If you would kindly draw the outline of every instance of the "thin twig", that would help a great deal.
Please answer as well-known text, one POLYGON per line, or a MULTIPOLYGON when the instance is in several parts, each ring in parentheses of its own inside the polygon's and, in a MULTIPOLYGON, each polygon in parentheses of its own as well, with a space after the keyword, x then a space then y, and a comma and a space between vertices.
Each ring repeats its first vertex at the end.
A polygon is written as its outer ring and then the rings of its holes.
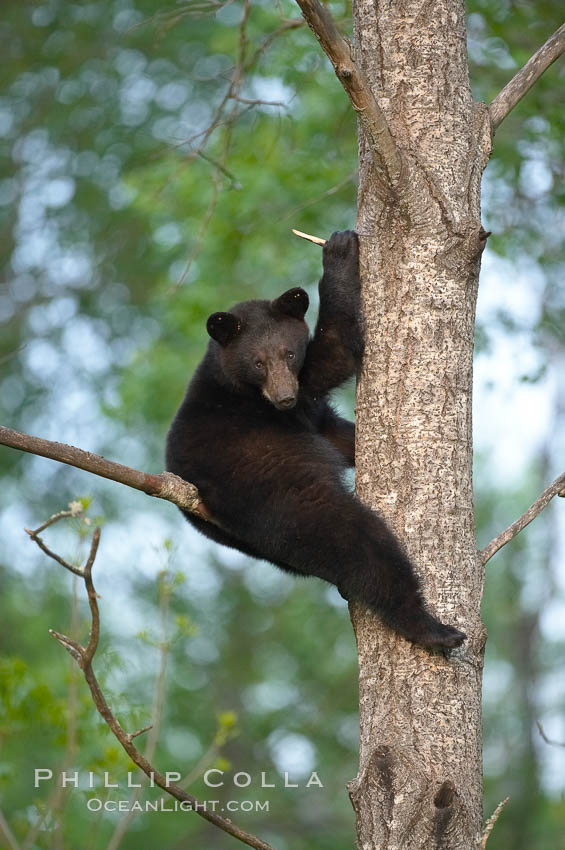
POLYGON ((508 796, 498 804, 493 813, 487 821, 485 827, 480 847, 480 850, 485 850, 488 839, 498 819, 504 808, 511 798, 508 796))
MULTIPOLYGON (((84 577, 81 569, 73 565, 51 550, 47 546, 42 539, 36 534, 38 533, 25 528, 25 531, 34 542, 36 542, 40 549, 47 555, 56 561, 66 569, 72 573, 79 577, 84 577)), ((63 511, 63 515, 70 515, 71 514, 63 511)))
POLYGON ((132 733, 128 733, 128 736, 127 736, 130 741, 144 733, 150 731, 153 727, 152 723, 132 733))
POLYGON ((16 356, 20 353, 26 348, 26 343, 17 349, 7 353, 0 357, 0 366, 11 359, 16 356))
POLYGON ((215 738, 200 759, 186 775, 181 779, 179 783, 181 787, 186 788, 190 786, 193 782, 204 774, 206 768, 214 762, 219 752, 219 746, 215 738))
POLYGON ((24 529, 29 536, 39 547, 42 551, 69 571, 80 578, 84 577, 83 569, 68 562, 56 553, 49 549, 42 539, 38 536, 40 532, 63 519, 84 517, 84 510, 81 501, 74 501, 69 504, 69 510, 64 510, 54 514, 38 528, 34 530, 24 529))
POLYGON ((528 509, 528 510, 506 529, 496 537, 484 548, 479 553, 483 565, 487 563, 494 554, 503 546, 511 540, 536 517, 549 503, 554 496, 558 495, 565 498, 565 472, 552 483, 528 509))
MULTIPOLYGON (((160 657, 159 668, 154 687, 153 704, 151 714, 151 724, 127 735, 129 742, 144 733, 149 732, 144 753, 146 759, 151 763, 155 755, 159 734, 165 699, 165 695, 167 660, 170 650, 170 643, 168 633, 168 624, 171 595, 170 586, 167 581, 167 571, 160 573, 158 582, 159 594, 159 604, 161 627, 159 646, 160 657)), ((140 782, 130 796, 128 803, 128 810, 118 822, 105 850, 118 850, 128 830, 129 826, 138 813, 135 804, 145 792, 140 782)))
POLYGON ((220 187, 220 174, 221 166, 218 165, 214 177, 211 196, 205 213, 200 226, 199 231, 192 249, 181 274, 177 282, 171 289, 179 288, 186 279, 192 265, 201 250, 207 230, 217 205, 220 187))
POLYGON ((353 58, 351 45, 339 32, 329 11, 316 0, 296 0, 307 22, 333 66, 336 74, 358 115, 372 152, 378 179, 385 185, 395 185, 399 181, 402 168, 402 160, 401 153, 389 128, 384 114, 374 97, 368 82, 353 58))
POLYGON ((182 509, 209 521, 214 521, 201 499, 195 486, 168 472, 155 475, 146 473, 121 464, 110 461, 103 457, 72 446, 21 433, 0 425, 0 445, 4 445, 73 466, 144 492, 151 496, 164 499, 172 502, 182 509))
POLYGON ((54 630, 50 630, 50 634, 58 640, 77 662, 89 687, 96 708, 133 762, 161 789, 181 802, 187 803, 191 810, 204 819, 256 850, 273 850, 272 846, 212 811, 207 811, 205 803, 201 802, 178 786, 168 782, 166 775, 155 769, 149 760, 132 743, 133 735, 125 731, 109 707, 92 668, 92 661, 97 648, 100 631, 100 617, 96 591, 92 579, 92 572, 100 537, 100 528, 95 528, 89 556, 85 566, 83 578, 87 590, 91 616, 91 630, 88 646, 84 647, 71 638, 54 630))
MULTIPOLYGON (((76 692, 77 688, 76 675, 76 666, 72 664, 70 670, 69 696, 68 703, 68 721, 65 752, 59 772, 64 773, 73 765, 76 748, 76 692)), ((27 850, 34 845, 37 837, 44 828, 47 820, 53 812, 61 811, 67 789, 56 785, 44 805, 43 811, 28 831, 22 844, 21 850, 27 850)), ((57 522, 62 519, 84 517, 84 510, 80 501, 70 502, 70 510, 61 511, 53 515, 29 536, 46 552, 37 536, 38 532, 57 522)), ((77 583, 75 578, 73 582, 73 597, 70 632, 74 636, 78 630, 78 610, 77 583)), ((62 826, 62 818, 58 817, 56 826, 58 846, 63 845, 62 826)), ((47 550, 47 554, 59 563, 63 561, 55 554, 47 550)), ((73 655, 76 661, 79 658, 73 655)), ((68 567, 64 562, 63 566, 68 567)))
POLYGON ((247 33, 246 29, 251 6, 250 0, 244 0, 242 19, 239 28, 238 50, 236 62, 229 87, 220 105, 216 111, 214 118, 196 152, 189 155, 188 162, 192 159, 196 153, 202 158, 214 164, 216 169, 211 197, 195 242, 181 275, 175 286, 180 286, 186 278, 195 259, 200 251, 209 225, 215 211, 218 200, 220 188, 220 173, 227 175, 232 181, 232 186, 236 188, 240 187, 236 178, 227 170, 226 165, 230 147, 233 123, 235 119, 233 112, 228 118, 224 147, 220 162, 214 162, 203 150, 213 130, 217 125, 218 120, 222 118, 225 108, 230 100, 237 102, 243 81, 243 74, 247 45, 247 33))
POLYGON ((183 18, 187 17, 200 18, 216 14, 219 9, 231 4, 234 0, 207 0, 207 2, 199 3, 185 3, 180 9, 171 11, 160 11, 141 21, 131 26, 126 32, 128 34, 151 23, 158 27, 168 30, 177 25, 183 18))
MULTIPOLYGON (((71 660, 69 671, 69 683, 67 701, 67 716, 65 750, 59 771, 61 775, 67 773, 75 762, 77 743, 77 695, 79 672, 76 665, 71 660)), ((54 796, 50 803, 50 809, 55 823, 53 833, 53 850, 64 850, 65 844, 65 808, 69 799, 70 789, 62 784, 56 787, 54 796)), ((77 636, 79 627, 78 579, 75 575, 72 584, 72 594, 70 628, 70 633, 73 638, 77 636)), ((80 506, 80 514, 74 507, 70 511, 62 511, 52 516, 43 527, 61 519, 66 515, 77 516, 83 513, 83 508, 79 501, 71 504, 80 506)))
POLYGON ((31 532, 26 529, 27 532, 35 536, 39 534, 51 525, 65 518, 80 516, 83 512, 83 508, 81 502, 71 502, 69 510, 64 510, 54 514, 39 527, 31 532))
POLYGON ((488 839, 502 811, 511 797, 507 797, 500 802, 486 823, 480 846, 480 850, 485 850, 488 839))
POLYGON ((493 133, 509 113, 525 95, 552 63, 565 52, 565 24, 563 24, 530 59, 489 105, 489 111, 493 133))
MULTIPOLYGON (((58 792, 58 788, 56 786, 51 794, 40 815, 35 822, 30 828, 21 846, 21 850, 29 850, 34 844, 39 833, 44 827, 48 818, 49 818, 52 806, 58 792)), ((39 808, 36 806, 37 810, 39 814, 39 808)))
POLYGON ((5 837, 11 850, 20 850, 20 846, 17 841, 2 811, 0 809, 0 833, 4 834, 5 837))
POLYGON ((554 746, 561 747, 565 748, 565 742, 558 741, 550 739, 546 734, 540 722, 536 720, 536 725, 543 740, 548 744, 554 746))
POLYGON ((274 40, 281 35, 289 31, 302 27, 306 24, 306 20, 293 19, 288 20, 284 20, 282 24, 275 30, 268 35, 246 63, 244 71, 248 71, 253 67, 258 59, 267 49, 274 40))
POLYGON ((294 217, 297 213, 308 207, 317 203, 326 198, 335 194, 354 179, 358 174, 358 169, 355 169, 354 171, 341 181, 313 198, 311 198, 295 206, 288 210, 276 220, 281 221, 294 217))
MULTIPOLYGON (((181 788, 186 789, 197 779, 203 775, 205 771, 215 760, 220 750, 221 746, 225 743, 226 735, 219 730, 215 734, 213 741, 197 763, 191 769, 178 783, 181 788)), ((164 795, 161 800, 165 801, 164 795)))

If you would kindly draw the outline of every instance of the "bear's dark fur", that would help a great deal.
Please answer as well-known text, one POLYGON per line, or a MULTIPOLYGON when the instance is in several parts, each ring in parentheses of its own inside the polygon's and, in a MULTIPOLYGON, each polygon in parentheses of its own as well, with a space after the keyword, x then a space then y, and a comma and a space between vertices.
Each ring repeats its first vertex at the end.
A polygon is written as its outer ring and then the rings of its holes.
POLYGON ((211 340, 170 429, 167 441, 167 469, 196 485, 214 522, 208 522, 187 513, 186 518, 207 537, 257 558, 263 558, 294 574, 316 576, 336 585, 344 598, 361 600, 389 626, 408 639, 426 646, 451 648, 460 645, 466 635, 440 622, 427 611, 413 566, 382 518, 359 501, 342 480, 345 468, 354 464, 354 425, 338 416, 327 403, 327 394, 359 370, 363 347, 360 321, 358 240, 354 232, 335 233, 323 248, 323 276, 319 284, 320 312, 313 339, 303 318, 309 304, 306 292, 299 288, 289 290, 273 301, 257 300, 237 304, 227 313, 214 313, 206 323, 211 340))

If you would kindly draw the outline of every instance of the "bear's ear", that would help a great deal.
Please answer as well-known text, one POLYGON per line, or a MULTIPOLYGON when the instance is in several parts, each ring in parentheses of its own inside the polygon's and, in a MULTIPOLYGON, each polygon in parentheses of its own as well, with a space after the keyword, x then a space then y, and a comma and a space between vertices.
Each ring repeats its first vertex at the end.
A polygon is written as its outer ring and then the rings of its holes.
POLYGON ((225 312, 216 312, 209 317, 207 321, 207 330, 209 335, 221 345, 224 346, 230 342, 239 332, 241 328, 241 322, 233 313, 225 312))
POLYGON ((294 318, 303 319, 309 305, 309 297, 303 288, 295 287, 285 292, 279 297, 271 302, 271 306, 275 311, 294 318))

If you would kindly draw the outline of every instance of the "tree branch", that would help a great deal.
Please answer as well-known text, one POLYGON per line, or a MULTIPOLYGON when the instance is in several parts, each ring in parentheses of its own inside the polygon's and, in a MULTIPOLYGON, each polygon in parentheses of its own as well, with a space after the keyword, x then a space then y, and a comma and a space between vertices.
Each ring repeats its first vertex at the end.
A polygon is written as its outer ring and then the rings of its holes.
MULTIPOLYGON (((24 529, 29 536, 39 547, 44 553, 56 561, 66 569, 77 576, 83 578, 85 570, 70 563, 54 552, 45 544, 39 534, 48 527, 64 518, 84 518, 84 510, 81 501, 74 501, 69 504, 69 510, 65 510, 54 514, 38 528, 36 530, 24 529)), ((84 520, 88 523, 90 521, 84 520)))
MULTIPOLYGON (((158 576, 158 589, 161 632, 158 644, 159 652, 159 667, 154 686, 153 703, 151 714, 151 724, 132 733, 128 733, 129 742, 140 735, 149 732, 144 754, 148 761, 153 762, 159 737, 165 702, 167 660, 171 650, 171 644, 168 631, 172 585, 168 580, 168 573, 165 569, 158 576)), ((140 783, 133 790, 128 801, 128 810, 118 822, 104 850, 118 850, 132 822, 138 813, 135 804, 141 799, 145 792, 140 783)))
POLYGON ((322 238, 311 235, 295 229, 293 227, 292 232, 296 235, 315 244, 322 246, 326 244, 326 240, 322 238))
POLYGON ((488 839, 502 811, 510 799, 511 798, 507 797, 500 802, 486 823, 479 850, 485 850, 488 839))
POLYGON ((549 66, 565 52, 565 24, 563 24, 530 59, 490 104, 489 111, 493 133, 510 112, 525 95, 549 66))
MULTIPOLYGON (((145 473, 124 465, 110 461, 103 457, 72 446, 21 433, 0 425, 0 444, 61 462, 142 491, 151 496, 171 501, 180 508, 205 520, 214 522, 211 515, 201 499, 195 486, 168 472, 155 475, 145 473)), ((42 529, 38 529, 32 536, 37 534, 42 529)))
POLYGON ((490 559, 498 550, 512 539, 536 517, 548 504, 555 495, 565 497, 565 472, 552 483, 528 509, 528 510, 506 529, 496 537, 483 549, 479 552, 483 565, 487 563, 490 559))
POLYGON ((92 661, 97 648, 100 631, 100 617, 98 605, 98 596, 92 580, 92 570, 96 556, 100 537, 100 528, 95 528, 89 556, 84 568, 81 572, 86 587, 91 614, 91 629, 88 645, 84 647, 76 641, 61 633, 50 629, 50 634, 57 639, 75 660, 82 671, 89 688, 96 708, 125 751, 136 765, 161 789, 176 799, 189 805, 190 810, 229 834, 256 850, 273 850, 272 846, 212 811, 208 811, 205 804, 183 790, 177 784, 169 783, 166 775, 154 769, 151 763, 132 743, 132 739, 145 730, 127 734, 109 707, 92 668, 92 661))
MULTIPOLYGON (((83 572, 81 569, 74 566, 51 550, 49 548, 38 535, 38 533, 26 528, 24 529, 29 536, 39 547, 45 554, 53 559, 63 566, 63 567, 79 577, 83 577, 83 572)), ((61 512, 60 516, 71 515, 70 512, 61 512)))
POLYGON ((9 825, 4 816, 3 812, 0 809, 0 833, 3 833, 6 840, 11 850, 20 850, 20 846, 11 830, 9 825))
POLYGON ((338 31, 329 11, 316 0, 296 0, 306 21, 333 65, 335 72, 358 115, 371 148, 378 176, 383 184, 393 186, 398 182, 402 167, 402 157, 389 128, 384 114, 374 97, 367 80, 353 58, 351 45, 338 31))
POLYGON ((548 737, 545 732, 540 722, 536 721, 537 728, 543 740, 548 744, 553 746, 565 748, 565 742, 553 740, 548 737))

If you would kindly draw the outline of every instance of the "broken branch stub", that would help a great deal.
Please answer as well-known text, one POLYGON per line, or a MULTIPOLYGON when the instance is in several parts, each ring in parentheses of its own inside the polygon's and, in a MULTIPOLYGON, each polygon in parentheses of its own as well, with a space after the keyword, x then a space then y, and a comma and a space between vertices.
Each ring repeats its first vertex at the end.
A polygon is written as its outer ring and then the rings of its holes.
POLYGON ((292 231, 294 234, 315 244, 322 246, 325 244, 327 240, 305 233, 300 231, 293 228, 292 231))

